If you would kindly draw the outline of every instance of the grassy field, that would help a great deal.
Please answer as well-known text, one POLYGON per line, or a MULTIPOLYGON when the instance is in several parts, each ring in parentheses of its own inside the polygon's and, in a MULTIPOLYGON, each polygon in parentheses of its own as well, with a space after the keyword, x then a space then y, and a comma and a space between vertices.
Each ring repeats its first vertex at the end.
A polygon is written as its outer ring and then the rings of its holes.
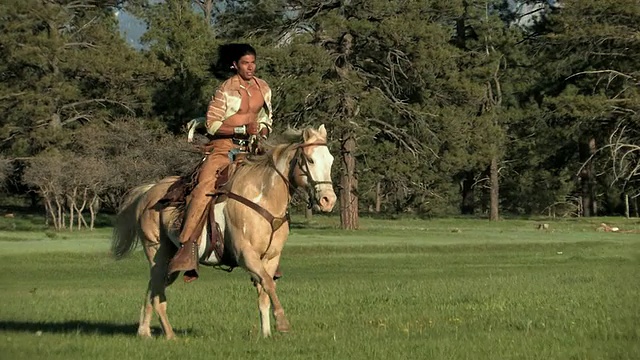
POLYGON ((100 228, 93 232, 55 233, 34 224, 35 219, 1 219, 0 237, 0 359, 189 359, 194 358, 277 359, 640 359, 640 233, 605 233, 594 230, 601 221, 626 229, 640 229, 640 221, 616 218, 580 220, 544 220, 550 224, 549 231, 536 230, 537 220, 508 220, 495 223, 477 219, 397 220, 362 219, 362 231, 344 232, 337 229, 337 217, 316 217, 309 223, 295 223, 281 265, 286 276, 279 281, 279 294, 292 326, 292 333, 261 340, 255 291, 243 269, 228 273, 204 269, 201 279, 191 285, 178 282, 168 290, 169 315, 180 339, 166 342, 156 324, 157 339, 143 340, 136 337, 138 315, 147 279, 147 265, 141 251, 122 261, 114 262, 108 255, 110 228, 100 228))

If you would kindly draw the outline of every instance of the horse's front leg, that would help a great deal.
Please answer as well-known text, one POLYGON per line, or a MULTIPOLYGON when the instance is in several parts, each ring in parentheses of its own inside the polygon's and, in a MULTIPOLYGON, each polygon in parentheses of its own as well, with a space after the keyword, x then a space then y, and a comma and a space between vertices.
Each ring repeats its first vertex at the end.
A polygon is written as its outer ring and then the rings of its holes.
POLYGON ((280 332, 288 332, 290 327, 282 306, 276 293, 276 285, 273 279, 273 275, 278 264, 279 258, 275 258, 270 260, 265 264, 254 251, 250 250, 247 252, 242 252, 242 262, 247 270, 253 275, 258 289, 260 315, 261 313, 262 333, 264 337, 270 336, 269 307, 269 299, 273 308, 273 312, 276 322, 276 330, 280 332))
POLYGON ((274 281, 274 276, 280 263, 280 255, 267 261, 265 268, 268 274, 268 279, 273 285, 273 295, 268 294, 271 298, 273 303, 273 312, 276 322, 276 330, 280 332, 288 332, 290 329, 290 325, 285 315, 284 310, 279 301, 276 290, 277 284, 275 280, 274 281))
POLYGON ((260 314, 261 330, 263 337, 269 337, 271 334, 270 321, 270 317, 271 303, 269 297, 264 288, 260 283, 255 282, 256 287, 258 295, 258 306, 260 314))
MULTIPOLYGON (((271 332, 270 326, 271 308, 271 303, 269 295, 261 284, 256 283, 256 287, 258 292, 258 303, 261 320, 261 327, 263 336, 266 337, 270 336, 271 332)), ((264 267, 270 278, 273 278, 279 263, 279 257, 267 261, 264 265, 264 267)), ((277 326, 277 331, 289 331, 289 326, 288 322, 285 318, 280 320, 277 326), (284 319, 284 325, 282 322, 284 319)))

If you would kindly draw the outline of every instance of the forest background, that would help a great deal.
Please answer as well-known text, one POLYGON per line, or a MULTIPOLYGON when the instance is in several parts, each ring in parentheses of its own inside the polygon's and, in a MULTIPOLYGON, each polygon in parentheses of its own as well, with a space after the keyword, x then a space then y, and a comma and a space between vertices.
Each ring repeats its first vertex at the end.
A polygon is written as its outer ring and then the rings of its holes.
POLYGON ((204 0, 126 1, 104 0, 0 0, 0 200, 4 209, 24 207, 47 214, 48 222, 57 229, 92 227, 98 212, 113 213, 126 192, 134 186, 190 171, 201 156, 186 142, 185 123, 202 115, 219 81, 213 74, 218 45, 233 42, 250 42, 258 51, 258 75, 273 87, 275 133, 290 127, 325 124, 330 132, 330 147, 336 158, 334 172, 342 228, 358 229, 360 213, 374 213, 386 216, 408 213, 425 216, 477 215, 496 220, 504 216, 638 216, 640 132, 640 5, 637 0, 504 1, 500 0, 270 0, 224 1, 204 0), (125 12, 147 27, 140 40, 133 44, 122 34, 120 20, 125 12))

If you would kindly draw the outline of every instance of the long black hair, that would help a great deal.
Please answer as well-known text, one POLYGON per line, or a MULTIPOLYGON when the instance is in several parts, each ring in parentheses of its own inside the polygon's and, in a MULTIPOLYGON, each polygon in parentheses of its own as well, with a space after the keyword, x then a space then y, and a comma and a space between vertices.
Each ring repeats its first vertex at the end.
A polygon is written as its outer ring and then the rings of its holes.
POLYGON ((219 79, 226 79, 235 74, 237 72, 233 67, 233 63, 238 62, 240 58, 246 55, 251 55, 256 56, 256 50, 251 45, 243 43, 233 43, 229 44, 224 44, 219 46, 217 60, 212 69, 214 76, 219 79))

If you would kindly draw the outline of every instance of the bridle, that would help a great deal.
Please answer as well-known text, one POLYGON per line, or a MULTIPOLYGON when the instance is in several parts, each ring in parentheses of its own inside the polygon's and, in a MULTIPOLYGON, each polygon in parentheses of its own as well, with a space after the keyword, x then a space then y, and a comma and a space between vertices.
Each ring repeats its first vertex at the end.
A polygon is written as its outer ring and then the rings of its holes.
POLYGON ((309 201, 307 206, 311 208, 315 205, 319 205, 312 191, 316 190, 318 185, 326 184, 333 185, 332 180, 324 180, 318 181, 314 179, 309 168, 309 164, 314 162, 304 153, 304 148, 312 146, 323 146, 328 147, 327 142, 314 142, 312 143, 304 143, 296 145, 296 151, 290 163, 288 177, 278 170, 274 163, 273 166, 275 170, 284 182, 288 190, 290 196, 292 196, 294 191, 298 189, 298 187, 292 187, 290 179, 294 178, 296 169, 300 170, 301 174, 307 178, 307 183, 311 186, 307 187, 309 201))

